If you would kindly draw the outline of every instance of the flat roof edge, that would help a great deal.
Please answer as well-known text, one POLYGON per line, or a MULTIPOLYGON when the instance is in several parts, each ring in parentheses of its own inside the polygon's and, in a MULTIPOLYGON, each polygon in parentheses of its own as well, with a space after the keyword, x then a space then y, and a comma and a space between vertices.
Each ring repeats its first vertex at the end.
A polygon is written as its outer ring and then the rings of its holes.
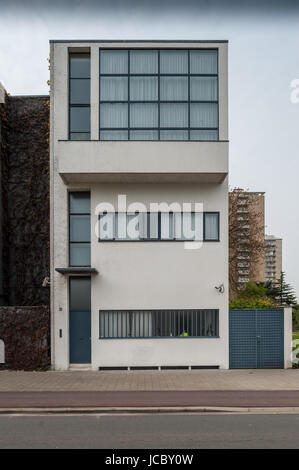
POLYGON ((49 94, 47 95, 35 95, 31 94, 25 95, 12 95, 8 94, 9 98, 31 98, 29 97, 36 98, 36 97, 43 98, 49 98, 50 95, 49 94))
POLYGON ((75 40, 49 40, 49 43, 228 43, 228 40, 190 40, 186 39, 182 40, 164 40, 166 39, 159 40, 155 39, 151 40, 145 39, 147 40, 140 39, 136 40, 136 39, 132 40, 112 39, 114 40, 100 39, 79 40, 73 39, 75 40))

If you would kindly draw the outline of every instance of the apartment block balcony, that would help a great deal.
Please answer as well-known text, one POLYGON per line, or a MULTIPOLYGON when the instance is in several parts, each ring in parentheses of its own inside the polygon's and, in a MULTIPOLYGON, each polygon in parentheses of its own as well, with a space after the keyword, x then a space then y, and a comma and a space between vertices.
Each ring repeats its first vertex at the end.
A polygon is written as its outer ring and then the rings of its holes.
POLYGON ((222 141, 80 141, 59 140, 55 148, 59 174, 66 183, 131 182, 173 182, 181 183, 189 182, 222 183, 228 173, 228 141, 222 141))

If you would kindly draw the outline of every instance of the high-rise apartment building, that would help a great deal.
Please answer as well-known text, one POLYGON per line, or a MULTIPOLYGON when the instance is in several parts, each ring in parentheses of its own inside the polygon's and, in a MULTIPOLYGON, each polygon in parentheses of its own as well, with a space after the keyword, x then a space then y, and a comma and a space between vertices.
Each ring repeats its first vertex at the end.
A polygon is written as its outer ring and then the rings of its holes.
POLYGON ((282 270, 282 239, 276 237, 272 235, 266 235, 265 238, 265 281, 275 283, 280 277, 282 270))
POLYGON ((265 268, 264 247, 264 229, 265 225, 264 216, 264 192, 249 192, 238 188, 229 193, 230 210, 229 217, 230 256, 230 289, 232 298, 248 281, 260 282, 264 282, 265 276, 264 272, 265 268))

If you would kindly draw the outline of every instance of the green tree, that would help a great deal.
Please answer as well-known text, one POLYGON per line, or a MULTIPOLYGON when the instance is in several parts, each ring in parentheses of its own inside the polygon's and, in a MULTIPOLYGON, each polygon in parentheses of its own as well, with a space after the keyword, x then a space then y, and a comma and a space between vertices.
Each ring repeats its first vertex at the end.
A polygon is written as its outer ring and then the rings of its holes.
POLYGON ((297 305, 297 301, 295 293, 293 288, 287 283, 286 284, 285 276, 285 272, 281 272, 280 278, 276 281, 275 287, 277 290, 277 299, 281 305, 286 305, 293 306, 293 307, 297 305))
POLYGON ((277 303, 279 302, 278 297, 279 299, 279 290, 277 286, 271 281, 266 281, 268 282, 260 282, 256 284, 260 287, 264 287, 265 289, 265 295, 270 298, 277 303))
POLYGON ((294 328, 298 329, 299 327, 299 303, 292 308, 292 314, 293 324, 294 328))
POLYGON ((256 309, 263 309, 272 308, 276 306, 275 301, 271 298, 266 295, 266 286, 264 285, 258 284, 252 281, 249 281, 244 288, 238 291, 237 297, 231 300, 230 305, 230 309, 241 309, 245 308, 256 309))

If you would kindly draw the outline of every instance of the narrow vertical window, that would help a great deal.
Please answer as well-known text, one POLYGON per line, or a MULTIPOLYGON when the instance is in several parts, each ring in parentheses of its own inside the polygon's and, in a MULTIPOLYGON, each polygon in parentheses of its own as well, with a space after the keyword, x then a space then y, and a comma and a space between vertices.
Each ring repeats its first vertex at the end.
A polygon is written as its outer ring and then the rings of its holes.
POLYGON ((90 140, 90 55, 86 53, 83 54, 73 53, 69 55, 69 136, 70 140, 90 140))
POLYGON ((71 192, 69 198, 69 262, 70 266, 90 266, 90 193, 86 192, 71 192))

